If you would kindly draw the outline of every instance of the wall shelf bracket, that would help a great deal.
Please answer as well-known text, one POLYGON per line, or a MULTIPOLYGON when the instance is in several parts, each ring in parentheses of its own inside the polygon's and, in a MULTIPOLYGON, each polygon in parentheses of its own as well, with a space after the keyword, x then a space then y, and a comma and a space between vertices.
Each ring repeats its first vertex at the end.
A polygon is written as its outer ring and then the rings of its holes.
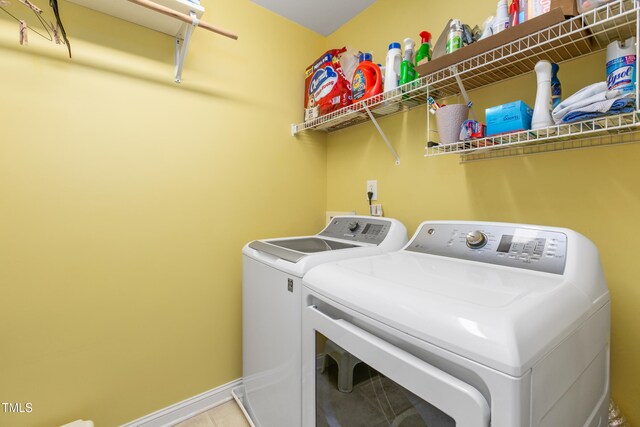
POLYGON ((199 24, 199 20, 195 12, 191 11, 190 14, 192 21, 191 25, 187 24, 183 24, 187 27, 184 32, 184 40, 182 40, 176 36, 175 41, 175 82, 179 84, 181 81, 181 77, 188 47, 192 33, 199 24))
POLYGON ((470 99, 467 93, 463 83, 460 77, 457 66, 451 67, 451 71, 455 78, 458 85, 459 90, 463 97, 470 111, 473 120, 477 121, 477 118, 473 109, 473 104, 470 99))
POLYGON ((385 143, 391 152, 395 159, 395 164, 400 166, 400 159, 397 153, 383 131, 367 105, 364 105, 364 109, 385 143))

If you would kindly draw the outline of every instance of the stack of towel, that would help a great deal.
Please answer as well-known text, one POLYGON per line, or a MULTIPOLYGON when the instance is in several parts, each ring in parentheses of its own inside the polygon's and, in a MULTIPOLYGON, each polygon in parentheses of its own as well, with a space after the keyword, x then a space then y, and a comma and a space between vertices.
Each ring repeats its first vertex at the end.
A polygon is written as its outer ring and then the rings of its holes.
POLYGON ((558 105, 552 112, 552 117, 556 123, 571 123, 579 121, 588 120, 603 116, 633 112, 635 109, 635 93, 623 93, 619 91, 608 91, 606 82, 599 82, 586 87, 577 92, 558 105))

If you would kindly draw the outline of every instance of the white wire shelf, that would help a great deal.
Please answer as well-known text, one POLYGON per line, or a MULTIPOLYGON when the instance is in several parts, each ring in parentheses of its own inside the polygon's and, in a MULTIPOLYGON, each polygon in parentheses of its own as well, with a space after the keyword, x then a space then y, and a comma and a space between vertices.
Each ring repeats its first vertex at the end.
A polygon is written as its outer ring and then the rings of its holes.
POLYGON ((408 110, 426 103, 428 96, 432 96, 436 99, 458 94, 459 90, 456 74, 460 77, 465 88, 471 90, 497 83, 531 72, 538 61, 544 59, 558 63, 583 56, 606 48, 609 43, 615 40, 624 40, 636 34, 636 21, 638 6, 635 0, 614 0, 614 1, 591 11, 549 27, 460 62, 452 66, 432 73, 406 85, 317 118, 292 126, 292 134, 308 130, 335 131, 370 120, 365 108, 370 109, 375 118, 379 118, 408 110))
POLYGON ((537 62, 543 60, 558 63, 577 58, 606 48, 608 44, 616 40, 624 40, 636 34, 636 18, 637 6, 634 0, 615 0, 615 1, 586 13, 567 20, 460 62, 451 67, 429 74, 427 82, 434 98, 439 99, 459 93, 459 87, 455 77, 457 73, 467 91, 501 82, 533 71, 537 62))
POLYGON ((429 157, 450 154, 460 154, 462 162, 502 157, 541 153, 545 152, 625 143, 638 142, 640 134, 640 110, 636 112, 603 117, 592 120, 568 124, 562 124, 536 130, 530 130, 463 142, 436 145, 432 143, 427 145, 425 156, 429 157))
POLYGON ((376 119, 408 110, 426 103, 428 95, 425 77, 415 81, 399 87, 395 89, 372 97, 314 119, 292 126, 292 134, 308 130, 320 130, 330 132, 353 126, 360 123, 371 120, 366 111, 368 108, 376 119))

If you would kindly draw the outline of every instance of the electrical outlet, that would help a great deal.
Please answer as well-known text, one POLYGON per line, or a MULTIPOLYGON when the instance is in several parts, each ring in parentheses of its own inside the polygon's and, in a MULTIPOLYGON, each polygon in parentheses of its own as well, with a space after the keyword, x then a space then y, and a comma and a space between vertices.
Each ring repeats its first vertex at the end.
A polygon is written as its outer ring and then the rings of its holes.
POLYGON ((367 202, 368 200, 368 192, 372 192, 373 194, 372 201, 377 201, 378 199, 378 185, 377 180, 368 180, 367 183, 367 189, 365 195, 367 198, 367 202))

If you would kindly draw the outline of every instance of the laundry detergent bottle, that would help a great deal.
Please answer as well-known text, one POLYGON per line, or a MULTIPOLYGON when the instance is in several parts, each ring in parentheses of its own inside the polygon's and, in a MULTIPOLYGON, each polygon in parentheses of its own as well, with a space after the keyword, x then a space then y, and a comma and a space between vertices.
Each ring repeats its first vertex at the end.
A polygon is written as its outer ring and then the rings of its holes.
POLYGON ((379 66, 375 64, 371 61, 371 56, 366 54, 360 54, 360 62, 354 73, 352 84, 352 94, 353 102, 361 101, 362 100, 381 93, 383 88, 382 83, 382 74, 379 66))
POLYGON ((400 70, 402 59, 401 47, 400 43, 395 42, 390 44, 386 59, 385 68, 384 91, 386 92, 394 89, 398 87, 400 76, 400 70))

